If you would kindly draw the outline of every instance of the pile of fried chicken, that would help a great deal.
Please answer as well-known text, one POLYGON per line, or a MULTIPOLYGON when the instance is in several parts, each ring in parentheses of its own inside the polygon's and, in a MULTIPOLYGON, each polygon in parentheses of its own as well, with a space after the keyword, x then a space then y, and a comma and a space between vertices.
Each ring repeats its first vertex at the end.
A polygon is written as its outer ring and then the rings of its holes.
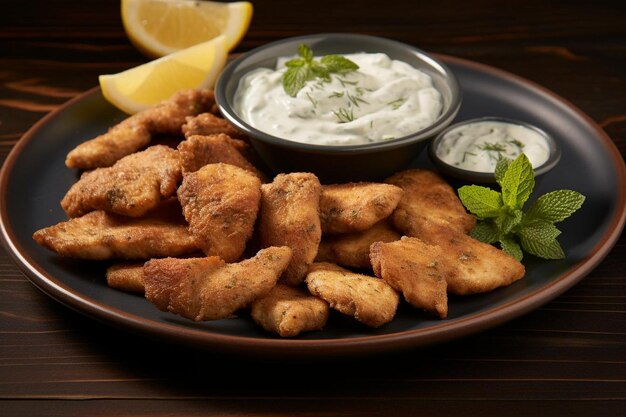
POLYGON ((95 260, 119 260, 107 269, 107 285, 125 291, 141 293, 158 308, 194 320, 213 320, 231 317, 241 309, 250 309, 252 319, 268 331, 290 338, 304 331, 320 330, 327 322, 330 307, 368 326, 377 327, 392 321, 402 296, 412 306, 444 319, 448 312, 448 293, 461 295, 486 292, 524 277, 524 265, 493 246, 474 240, 468 234, 476 222, 465 210, 451 187, 433 171, 414 169, 398 172, 383 183, 355 183, 322 185, 313 173, 281 173, 270 181, 255 165, 258 158, 242 133, 218 115, 212 90, 192 90, 180 92, 153 108, 131 116, 102 135, 80 145, 67 155, 66 166, 85 171, 60 202, 70 220, 34 232, 33 239, 62 256, 95 260), (178 136, 177 148, 154 143, 159 135, 178 136))

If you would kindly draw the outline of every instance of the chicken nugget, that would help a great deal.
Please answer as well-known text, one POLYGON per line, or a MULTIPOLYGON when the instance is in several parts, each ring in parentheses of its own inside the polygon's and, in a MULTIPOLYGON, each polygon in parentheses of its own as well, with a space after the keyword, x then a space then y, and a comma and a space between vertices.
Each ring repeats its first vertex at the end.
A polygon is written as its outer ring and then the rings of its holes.
POLYGON ((386 218, 393 212, 401 198, 403 193, 402 189, 393 185, 378 183, 362 183, 352 183, 328 185, 323 186, 320 201, 320 213, 322 232, 326 234, 335 233, 349 233, 363 231, 368 229, 381 220, 386 218))
POLYGON ((144 293, 143 268, 144 262, 139 263, 123 263, 115 264, 107 268, 106 274, 107 284, 111 287, 126 292, 144 293))
POLYGON ((318 251, 316 262, 329 262, 348 267, 361 268, 371 268, 370 256, 369 258, 371 244, 378 241, 387 242, 397 241, 402 237, 395 229, 388 218, 377 223, 369 229, 362 232, 323 236, 318 251))
POLYGON ((294 286, 300 284, 305 277, 308 267, 315 259, 321 238, 321 232, 319 212, 319 201, 321 190, 321 186, 316 176, 310 173, 292 173, 277 175, 272 183, 261 185, 262 197, 259 227, 259 237, 262 247, 275 246, 289 246, 293 251, 292 261, 281 278, 281 282, 294 286))
POLYGON ((33 235, 34 240, 41 245, 65 257, 99 260, 115 258, 128 259, 147 259, 155 257, 177 256, 198 250, 196 242, 189 232, 180 211, 180 205, 176 199, 170 199, 141 218, 130 218, 99 210, 91 212, 83 216, 36 231, 33 235))
POLYGON ((178 183, 182 176, 178 152, 161 144, 149 148, 144 151, 129 155, 116 162, 112 167, 100 168, 83 175, 70 189, 62 200, 61 205, 69 217, 78 217, 94 210, 103 210, 131 217, 139 217, 158 205, 162 200, 174 194, 178 183))
POLYGON ((287 247, 272 247, 260 251, 253 258, 234 264, 228 264, 218 257, 178 259, 172 258, 149 260, 144 266, 143 275, 146 299, 163 311, 168 311, 196 321, 221 319, 228 317, 238 310, 249 305, 255 300, 266 295, 275 285, 280 275, 288 265, 291 257, 291 250, 287 247))
POLYGON ((355 273, 330 263, 314 263, 310 267, 305 281, 310 292, 328 302, 332 308, 346 315, 352 316, 357 320, 370 327, 378 327, 392 320, 395 315, 399 301, 399 296, 386 282, 380 279, 355 273))
POLYGON ((91 169, 110 166, 120 159, 145 147, 151 141, 153 134, 181 134, 181 128, 188 117, 210 110, 215 102, 212 90, 203 90, 186 90, 178 92, 168 99, 153 107, 131 116, 112 128, 108 132, 81 144, 68 153, 65 163, 68 168, 91 169))
POLYGON ((440 261, 443 254, 441 248, 435 245, 429 245, 416 238, 402 237, 401 240, 389 243, 377 242, 371 246, 371 262, 375 275, 383 279, 393 288, 403 293, 405 300, 415 307, 420 308, 437 315, 441 318, 445 318, 448 313, 446 272, 440 261))
POLYGON ((247 139, 246 135, 234 126, 227 120, 210 113, 204 113, 191 117, 187 117, 186 121, 182 128, 184 135, 188 138, 194 135, 201 135, 206 136, 220 134, 226 134, 232 138, 241 139, 247 139))
POLYGON ((183 213, 189 224, 189 230, 196 239, 197 244, 207 256, 218 256, 228 262, 236 261, 243 253, 247 240, 251 237, 259 208, 261 197, 261 182, 257 177, 245 170, 229 164, 218 163, 206 165, 197 171, 185 175, 182 184, 178 190, 178 196, 183 208, 183 213))
POLYGON ((329 313, 328 303, 297 288, 290 287, 282 284, 278 284, 265 296, 258 299, 252 304, 251 313, 253 320, 267 331, 276 333, 283 337, 293 337, 304 331, 320 330, 326 323, 329 313))
POLYGON ((424 242, 439 246, 443 252, 437 263, 445 267, 445 276, 450 293, 461 295, 489 292, 496 288, 508 285, 521 278, 525 275, 525 268, 520 262, 493 246, 474 239, 463 233, 432 221, 424 220, 420 224, 417 237, 424 242))
POLYGON ((396 227, 408 236, 416 236, 417 223, 423 218, 446 224, 455 229, 467 234, 475 225, 475 218, 466 211, 453 188, 438 175, 432 171, 419 169, 400 171, 385 181, 398 186, 405 191, 393 215, 393 220, 396 227))
POLYGON ((251 172, 263 181, 266 177, 244 157, 238 149, 247 146, 244 142, 230 137, 224 134, 206 136, 194 135, 189 137, 178 145, 178 150, 180 154, 183 173, 194 172, 198 170, 202 167, 209 164, 220 163, 230 164, 251 172))

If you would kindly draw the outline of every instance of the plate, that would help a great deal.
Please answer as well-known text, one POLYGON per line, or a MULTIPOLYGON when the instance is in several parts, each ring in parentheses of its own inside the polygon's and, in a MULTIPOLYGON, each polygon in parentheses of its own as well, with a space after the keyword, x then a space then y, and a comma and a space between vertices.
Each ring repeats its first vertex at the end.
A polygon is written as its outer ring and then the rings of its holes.
MULTIPOLYGON (((549 91, 517 76, 480 64, 451 57, 441 56, 459 78, 464 95, 457 121, 484 116, 496 116, 526 121, 543 129, 562 143, 562 158, 558 166, 537 185, 538 194, 561 188, 573 189, 587 195, 583 208, 560 225, 564 232, 559 239, 567 255, 566 260, 548 261, 526 258, 527 274, 525 278, 507 287, 486 294, 449 298, 449 318, 443 320, 433 319, 407 305, 401 305, 394 321, 377 329, 369 329, 346 317, 333 313, 324 331, 307 333, 295 339, 281 339, 263 332, 248 318, 196 323, 158 310, 141 297, 107 288, 104 275, 108 263, 64 259, 36 244, 31 237, 33 231, 67 219, 58 202, 77 179, 78 172, 65 168, 65 155, 78 144, 101 133, 125 116, 105 101, 97 87, 74 99, 36 124, 16 145, 7 159, 0 175, 0 232, 10 254, 33 283, 48 295, 68 306, 91 317, 129 331, 172 342, 231 352, 277 356, 328 356, 365 354, 427 345, 456 338, 500 324, 534 309, 560 294, 583 278, 604 258, 616 241, 623 227, 626 214, 626 170, 620 154, 610 139, 593 121, 572 105, 549 91)), ((415 162, 416 166, 431 167, 424 153, 415 162)))

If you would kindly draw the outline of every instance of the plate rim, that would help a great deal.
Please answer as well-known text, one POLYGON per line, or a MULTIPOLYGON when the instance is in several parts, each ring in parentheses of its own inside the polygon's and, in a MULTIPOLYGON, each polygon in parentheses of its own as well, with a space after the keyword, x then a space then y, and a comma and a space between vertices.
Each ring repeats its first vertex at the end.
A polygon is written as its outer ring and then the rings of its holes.
MULTIPOLYGON (((617 170, 618 191, 616 211, 609 223, 608 230, 582 260, 573 265, 551 282, 523 296, 504 303, 492 309, 462 317, 452 322, 443 321, 436 325, 421 329, 406 330, 389 334, 327 339, 284 339, 271 337, 259 338, 224 334, 155 321, 135 315, 93 299, 67 286, 51 275, 28 255, 18 242, 8 218, 6 198, 0 199, 0 236, 9 255, 30 281, 48 296, 78 312, 114 327, 170 343, 183 343, 191 346, 240 354, 250 354, 268 356, 337 356, 369 354, 430 345, 458 338, 491 328, 525 314, 556 297, 584 278, 608 255, 620 236, 626 220, 626 166, 616 145, 599 125, 585 113, 569 101, 535 82, 496 67, 465 59, 442 54, 432 54, 447 63, 453 63, 493 75, 533 89, 560 105, 588 124, 595 132, 612 158, 612 164, 617 170)), ((23 149, 46 124, 64 110, 92 95, 100 93, 100 87, 96 86, 74 97, 40 119, 21 137, 8 154, 0 171, 0 195, 5 197, 11 172, 23 149)))

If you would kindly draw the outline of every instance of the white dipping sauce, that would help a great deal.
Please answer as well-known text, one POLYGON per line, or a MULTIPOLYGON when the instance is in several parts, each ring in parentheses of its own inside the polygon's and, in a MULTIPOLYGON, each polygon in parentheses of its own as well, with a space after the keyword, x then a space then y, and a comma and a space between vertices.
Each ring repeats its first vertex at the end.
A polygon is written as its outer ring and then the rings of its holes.
POLYGON ((286 70, 284 63, 293 57, 279 58, 276 70, 260 68, 250 72, 241 79, 234 99, 235 110, 246 122, 258 129, 272 135, 297 142, 328 145, 341 145, 364 144, 404 137, 433 124, 439 117, 442 111, 442 96, 434 87, 430 76, 404 62, 390 59, 387 55, 380 53, 373 54, 357 53, 344 56, 358 65, 359 69, 342 75, 331 74, 331 82, 323 82, 318 79, 308 81, 295 97, 289 96, 283 89, 282 76, 286 70))
POLYGON ((436 154, 441 160, 452 166, 477 172, 494 172, 498 159, 502 157, 514 159, 521 153, 525 153, 534 168, 538 167, 547 161, 550 155, 549 145, 545 136, 534 130, 524 126, 511 123, 496 121, 481 121, 462 125, 447 132, 437 145, 436 154))

